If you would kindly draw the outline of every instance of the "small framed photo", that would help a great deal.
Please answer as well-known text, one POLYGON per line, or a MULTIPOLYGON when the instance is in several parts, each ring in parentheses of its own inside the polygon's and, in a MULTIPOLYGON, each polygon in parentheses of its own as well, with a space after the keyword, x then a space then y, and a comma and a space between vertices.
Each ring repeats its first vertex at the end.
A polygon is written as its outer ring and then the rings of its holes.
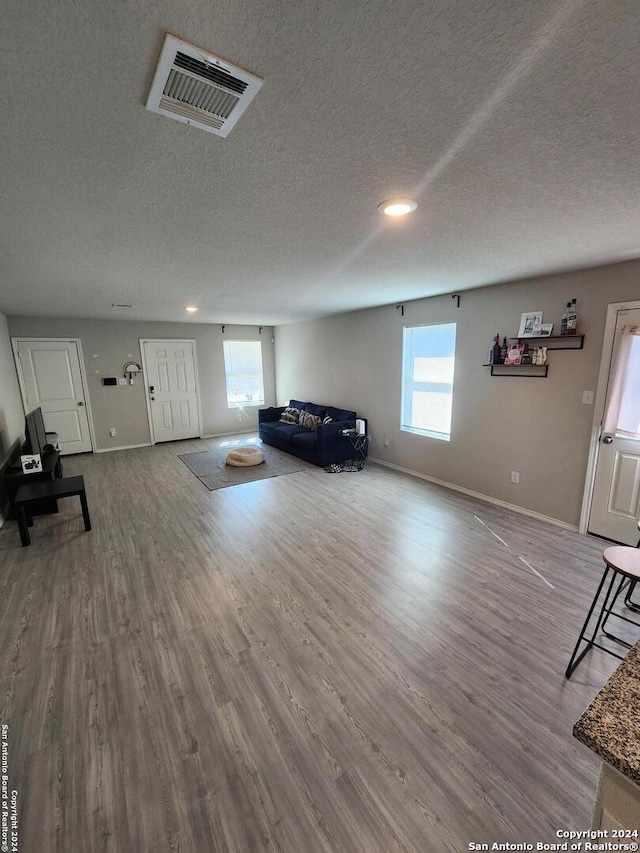
POLYGON ((31 455, 21 455, 21 461, 23 473, 37 473, 42 472, 42 463, 40 454, 35 454, 31 455))
POLYGON ((551 336, 553 328, 553 324, 542 324, 534 327, 533 335, 537 337, 547 337, 551 336))
POLYGON ((534 327, 542 325, 543 313, 542 311, 525 312, 521 315, 520 328, 518 334, 518 338, 530 337, 534 337, 534 327))

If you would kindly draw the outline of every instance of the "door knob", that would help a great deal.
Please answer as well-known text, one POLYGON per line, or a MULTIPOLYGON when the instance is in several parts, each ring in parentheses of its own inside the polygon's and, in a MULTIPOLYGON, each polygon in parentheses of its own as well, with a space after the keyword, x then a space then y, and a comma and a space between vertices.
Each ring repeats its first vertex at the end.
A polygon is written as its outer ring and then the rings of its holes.
POLYGON ((613 436, 609 435, 604 435, 601 440, 602 442, 603 443, 608 445, 613 443, 613 436))
POLYGON ((79 403, 78 401, 78 406, 84 406, 84 404, 81 400, 79 403))

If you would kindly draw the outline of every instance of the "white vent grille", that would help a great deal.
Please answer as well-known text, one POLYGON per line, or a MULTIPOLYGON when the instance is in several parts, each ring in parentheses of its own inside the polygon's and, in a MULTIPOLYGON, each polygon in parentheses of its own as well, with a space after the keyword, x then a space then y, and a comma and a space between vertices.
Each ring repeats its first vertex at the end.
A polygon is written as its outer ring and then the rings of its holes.
POLYGON ((261 79, 235 66, 167 34, 146 105, 147 109, 218 135, 226 137, 262 85, 261 79))

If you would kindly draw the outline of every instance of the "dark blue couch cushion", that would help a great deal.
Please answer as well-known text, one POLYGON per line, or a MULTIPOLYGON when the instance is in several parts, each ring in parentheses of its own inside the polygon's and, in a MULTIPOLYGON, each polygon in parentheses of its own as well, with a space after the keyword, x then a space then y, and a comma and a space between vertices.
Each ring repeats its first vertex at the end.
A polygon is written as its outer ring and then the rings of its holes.
POLYGON ((301 409, 319 417, 324 418, 327 411, 327 406, 322 404, 318 404, 311 402, 304 402, 291 399, 288 406, 301 409))
POLYGON ((291 438, 291 445, 298 446, 303 448, 309 452, 316 452, 318 442, 317 433, 306 431, 293 435, 291 438))
POLYGON ((273 435, 280 440, 291 440, 293 436, 299 433, 305 433, 309 432, 299 425, 290 425, 278 424, 273 431, 273 435))
POLYGON ((321 419, 325 416, 327 408, 326 406, 309 402, 304 405, 304 410, 313 415, 320 417, 321 419))
POLYGON ((356 417, 355 411, 343 410, 329 406, 327 409, 327 414, 331 417, 333 421, 355 421, 356 417))
POLYGON ((269 435, 273 434, 275 429, 282 425, 279 421, 272 422, 261 422, 260 427, 261 432, 269 435))

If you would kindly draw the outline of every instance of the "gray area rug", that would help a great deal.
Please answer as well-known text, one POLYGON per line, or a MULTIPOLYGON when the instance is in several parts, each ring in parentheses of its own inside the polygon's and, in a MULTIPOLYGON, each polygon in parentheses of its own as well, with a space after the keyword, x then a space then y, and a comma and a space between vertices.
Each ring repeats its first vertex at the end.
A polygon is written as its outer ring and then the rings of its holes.
POLYGON ((209 490, 213 490, 301 471, 314 466, 269 446, 247 442, 245 446, 256 447, 263 452, 265 461, 256 466, 242 468, 224 465, 228 453, 241 445, 229 445, 206 451, 181 455, 179 457, 209 490))

